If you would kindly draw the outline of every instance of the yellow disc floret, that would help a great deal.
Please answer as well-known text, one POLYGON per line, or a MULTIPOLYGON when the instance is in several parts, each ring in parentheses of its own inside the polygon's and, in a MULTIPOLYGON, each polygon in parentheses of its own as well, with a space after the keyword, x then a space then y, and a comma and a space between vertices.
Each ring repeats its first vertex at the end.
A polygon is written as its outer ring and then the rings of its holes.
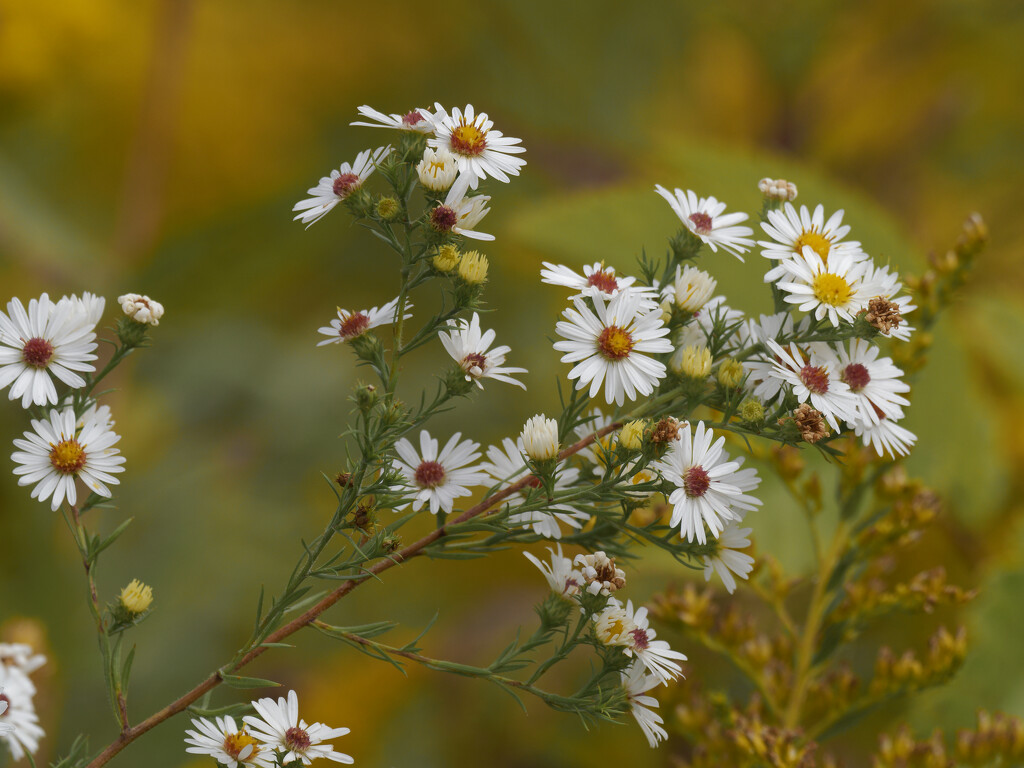
POLYGON ((86 454, 83 447, 75 439, 68 439, 53 445, 49 455, 51 465, 59 472, 63 474, 76 474, 84 467, 86 460, 86 454))
POLYGON ((850 285, 844 277, 830 273, 822 273, 815 277, 812 286, 814 296, 823 304, 835 307, 842 307, 847 305, 851 299, 852 289, 850 285))
POLYGON ((802 254, 803 247, 809 247, 817 253, 826 264, 831 248, 831 240, 817 232, 813 230, 808 232, 804 232, 794 241, 793 250, 798 255, 802 254))
POLYGON ((141 614, 149 609, 153 601, 153 595, 152 588, 136 579, 134 579, 121 591, 119 599, 122 606, 129 612, 133 614, 141 614))

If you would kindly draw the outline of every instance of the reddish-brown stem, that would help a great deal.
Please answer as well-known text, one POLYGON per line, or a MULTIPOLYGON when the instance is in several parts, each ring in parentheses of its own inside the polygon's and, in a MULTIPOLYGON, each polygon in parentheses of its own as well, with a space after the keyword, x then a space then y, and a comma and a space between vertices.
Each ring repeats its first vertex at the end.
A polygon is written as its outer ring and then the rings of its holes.
MULTIPOLYGON (((449 527, 457 525, 480 515, 522 489, 530 482, 531 477, 527 476, 506 488, 487 497, 452 520, 434 530, 390 557, 379 561, 367 568, 364 576, 347 581, 305 612, 267 637, 264 643, 278 643, 314 621, 323 613, 359 585, 398 564, 422 553, 424 549, 445 535, 449 527)), ((128 727, 89 764, 87 768, 98 768, 108 762, 133 741, 164 721, 186 709, 222 682, 219 669, 182 696, 137 725, 128 727)), ((599 438, 621 427, 622 422, 614 422, 563 450, 559 455, 560 460, 575 454, 599 438)), ((231 669, 231 673, 244 667, 267 650, 266 644, 250 649, 231 669)))

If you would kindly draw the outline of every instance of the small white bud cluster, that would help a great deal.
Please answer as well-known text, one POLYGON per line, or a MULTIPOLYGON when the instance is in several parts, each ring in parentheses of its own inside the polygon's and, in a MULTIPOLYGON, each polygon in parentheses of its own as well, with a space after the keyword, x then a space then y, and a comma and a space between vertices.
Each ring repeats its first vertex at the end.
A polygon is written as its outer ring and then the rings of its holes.
POLYGON ((796 185, 783 179, 772 179, 767 177, 760 180, 758 184, 758 188, 765 197, 783 202, 795 200, 797 196, 797 189, 796 185))
POLYGON ((523 449, 528 457, 536 461, 554 460, 558 454, 559 445, 558 434, 558 425, 556 420, 548 418, 542 414, 537 414, 526 422, 521 434, 523 449))
POLYGON ((574 565, 580 566, 582 573, 587 584, 587 592, 592 595, 600 594, 607 596, 625 586, 625 575, 624 571, 616 567, 615 562, 601 550, 592 554, 584 555, 577 555, 574 561, 574 565))
POLYGON ((162 304, 143 295, 130 293, 118 297, 118 301, 125 315, 139 323, 157 326, 164 313, 164 308, 162 304))

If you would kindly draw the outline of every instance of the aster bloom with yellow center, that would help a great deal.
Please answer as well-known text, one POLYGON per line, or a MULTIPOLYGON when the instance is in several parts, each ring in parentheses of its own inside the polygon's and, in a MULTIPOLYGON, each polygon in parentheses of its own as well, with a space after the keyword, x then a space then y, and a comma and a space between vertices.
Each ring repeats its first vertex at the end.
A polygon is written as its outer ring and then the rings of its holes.
POLYGON ((791 386, 793 393, 800 403, 809 402, 826 420, 835 431, 840 431, 839 420, 854 422, 859 419, 858 401, 841 377, 843 366, 832 348, 823 343, 812 343, 807 346, 806 355, 793 343, 787 349, 770 339, 765 342, 768 352, 774 356, 772 376, 791 386))
POLYGON ((449 323, 449 330, 438 334, 439 339, 446 350, 464 372, 466 380, 475 382, 479 389, 483 388, 482 379, 488 378, 512 384, 526 389, 525 384, 513 378, 512 374, 528 373, 525 368, 509 367, 504 365, 506 356, 512 349, 506 345, 490 348, 495 339, 495 331, 491 329, 482 332, 478 313, 474 312, 470 320, 461 319, 449 323))
POLYGON ((625 399, 634 400, 639 395, 651 395, 656 384, 666 376, 666 365, 648 355, 672 352, 671 342, 665 338, 669 331, 658 308, 644 309, 644 297, 631 291, 624 291, 607 301, 594 295, 592 309, 582 297, 573 300, 574 307, 563 311, 564 320, 556 323, 556 333, 566 340, 555 342, 554 348, 565 353, 561 359, 562 363, 575 363, 568 376, 577 380, 576 390, 590 386, 589 397, 596 397, 603 383, 606 402, 622 405, 625 399))
POLYGON ((98 410, 77 430, 74 408, 68 407, 61 410, 51 409, 47 420, 35 420, 31 421, 32 431, 24 433, 24 439, 14 439, 14 446, 19 449, 10 456, 17 465, 13 473, 19 476, 19 485, 36 484, 31 495, 42 502, 52 497, 51 507, 55 512, 65 500, 72 506, 77 502, 76 479, 80 479, 94 493, 108 498, 112 495, 106 484, 118 484, 119 480, 111 474, 122 472, 125 459, 114 446, 121 438, 109 428, 109 411, 98 410))
POLYGON ((420 450, 418 454, 409 439, 402 438, 394 445, 398 456, 393 465, 401 473, 415 494, 413 509, 418 510, 425 504, 429 505, 430 512, 435 515, 442 510, 447 513, 451 513, 455 498, 473 495, 469 487, 485 485, 488 477, 477 468, 466 466, 480 458, 479 444, 470 440, 460 442, 461 433, 455 433, 438 453, 438 441, 423 429, 420 435, 420 450))
POLYGON ((781 262, 765 274, 765 282, 774 282, 784 276, 783 263, 790 259, 804 259, 804 247, 810 247, 826 265, 833 255, 844 254, 851 257, 854 262, 868 259, 859 242, 842 240, 850 232, 850 226, 841 224, 844 212, 841 208, 825 220, 823 206, 818 204, 812 213, 803 205, 798 209, 787 201, 781 209, 768 211, 766 217, 768 221, 761 224, 762 229, 774 241, 759 241, 758 245, 762 246, 761 256, 781 262))
POLYGON ((686 422, 675 441, 670 442, 669 451, 661 461, 655 462, 653 466, 665 480, 675 486, 667 501, 673 506, 670 526, 679 527, 681 537, 702 544, 707 542, 705 525, 713 537, 718 537, 728 522, 742 520, 743 514, 762 505, 760 500, 745 493, 760 486, 760 479, 755 469, 742 469, 743 457, 733 461, 724 449, 724 436, 715 441, 713 431, 700 422, 691 436, 691 425, 686 422))
POLYGON ((654 748, 668 737, 667 731, 663 728, 663 718, 652 709, 658 706, 657 698, 645 694, 662 682, 656 675, 648 674, 645 665, 634 661, 628 669, 620 673, 623 686, 625 690, 631 713, 639 724, 650 746, 654 748))
POLYGON ((749 538, 752 528, 739 528, 742 518, 739 522, 731 521, 725 526, 715 542, 716 550, 713 554, 703 556, 705 581, 710 581, 712 573, 717 573, 728 592, 732 594, 736 588, 736 582, 734 575, 746 579, 753 568, 754 558, 740 550, 750 547, 751 543, 749 538))
POLYGON ((392 147, 388 146, 372 150, 366 150, 358 154, 353 164, 343 163, 339 169, 332 170, 329 176, 322 177, 317 185, 308 190, 310 197, 295 204, 292 210, 298 214, 292 218, 310 226, 328 213, 339 203, 360 188, 365 181, 374 171, 379 163, 383 161, 392 151, 392 147))
POLYGON ((515 156, 526 151, 518 138, 506 137, 500 132, 493 129, 493 123, 484 112, 476 113, 472 105, 467 105, 464 112, 455 107, 450 114, 439 103, 435 103, 435 112, 429 117, 435 137, 428 139, 428 144, 435 149, 442 147, 457 157, 461 183, 475 189, 481 180, 489 177, 507 183, 510 176, 516 176, 526 161, 515 156))
MULTIPOLYGON (((337 308, 337 318, 331 321, 329 326, 319 328, 318 333, 325 335, 327 339, 318 342, 317 346, 345 343, 373 328, 397 321, 398 297, 378 308, 374 307, 367 310, 353 311, 337 308)), ((411 302, 406 301, 406 310, 412 310, 411 302)), ((403 319, 408 319, 413 316, 409 312, 403 319)))
POLYGON ((264 745, 243 726, 240 729, 232 717, 217 717, 214 722, 206 718, 193 719, 191 722, 195 730, 186 730, 186 752, 194 754, 208 755, 229 768, 271 768, 277 764, 274 751, 264 745))
POLYGON ((656 290, 635 285, 636 278, 628 276, 617 276, 615 268, 607 266, 602 262, 582 266, 582 276, 567 266, 544 262, 541 272, 542 283, 568 287, 578 292, 569 298, 600 296, 609 299, 626 290, 630 290, 640 293, 649 303, 651 309, 656 305, 656 290))
POLYGON ((58 397, 54 379, 72 388, 84 387, 86 382, 79 373, 94 371, 95 325, 102 313, 103 300, 86 294, 89 301, 67 296, 54 304, 45 293, 38 299, 30 299, 27 310, 16 297, 7 304, 7 313, 0 312, 0 389, 10 386, 9 400, 21 399, 22 406, 56 404, 58 397))
POLYGON ((347 728, 331 728, 321 723, 308 724, 299 717, 296 691, 289 691, 287 698, 263 698, 251 703, 259 716, 246 716, 242 719, 264 748, 277 751, 281 756, 281 764, 285 765, 298 760, 304 765, 310 765, 314 760, 322 758, 349 765, 354 762, 352 757, 334 750, 332 745, 322 742, 346 735, 351 731, 347 728))
POLYGON ((661 683, 667 684, 681 675, 682 670, 678 662, 688 660, 685 655, 670 648, 666 641, 656 639, 656 633, 649 625, 646 607, 641 606, 634 611, 631 600, 624 607, 616 598, 610 598, 605 610, 593 617, 595 624, 595 634, 598 640, 607 646, 620 646, 628 657, 634 657, 661 683))
POLYGON ((858 407, 862 420, 875 424, 882 418, 898 419, 902 416, 901 406, 909 406, 909 401, 901 395, 910 391, 910 386, 902 379, 904 372, 895 365, 890 357, 879 358, 880 349, 864 339, 851 339, 847 345, 836 343, 835 350, 839 359, 841 380, 846 383, 858 401, 858 407))
POLYGON ((804 258, 784 261, 781 266, 788 277, 778 282, 778 287, 787 294, 784 298, 786 302, 797 305, 800 311, 812 313, 817 321, 827 317, 834 327, 838 327, 840 321, 853 322, 854 316, 868 305, 870 287, 864 282, 865 270, 870 266, 870 262, 857 260, 848 253, 834 253, 827 264, 808 246, 804 246, 804 258))
POLYGON ((351 122, 351 126, 377 127, 427 134, 433 133, 433 126, 430 120, 431 114, 428 110, 421 108, 413 109, 404 114, 385 114, 367 105, 356 108, 361 117, 374 122, 355 121, 351 122))
POLYGON ((672 192, 657 184, 654 190, 665 199, 690 233, 716 252, 719 247, 743 261, 741 254, 750 249, 755 243, 750 237, 754 233, 750 227, 738 225, 748 219, 748 214, 740 212, 725 214, 726 205, 714 197, 700 198, 692 191, 677 188, 672 192))

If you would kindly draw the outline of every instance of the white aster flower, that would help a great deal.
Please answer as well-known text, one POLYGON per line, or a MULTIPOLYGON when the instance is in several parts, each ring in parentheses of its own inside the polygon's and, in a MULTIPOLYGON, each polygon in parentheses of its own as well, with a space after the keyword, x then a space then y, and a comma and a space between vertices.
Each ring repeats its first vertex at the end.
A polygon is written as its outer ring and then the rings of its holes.
MULTIPOLYGON (((8 669, 16 669, 26 676, 43 666, 47 660, 45 655, 36 653, 32 647, 23 643, 0 643, 0 664, 8 669)), ((35 694, 34 685, 31 689, 31 695, 35 694)))
POLYGON ((14 446, 19 449, 10 456, 17 465, 13 473, 19 476, 19 485, 36 484, 31 496, 42 502, 52 496, 51 507, 55 512, 66 499, 71 506, 77 503, 76 478, 80 478, 91 491, 109 498, 111 493, 106 484, 118 484, 119 480, 110 473, 122 473, 125 460, 114 446, 121 438, 108 427, 109 412, 98 411, 77 430, 74 408, 68 407, 61 410, 51 409, 47 420, 31 420, 32 431, 24 432, 24 439, 14 439, 14 446))
POLYGON ((425 504, 429 504, 430 512, 436 515, 440 510, 451 513, 455 498, 472 495, 468 488, 484 484, 488 477, 478 469, 466 467, 480 457, 479 444, 470 440, 459 442, 462 433, 455 433, 439 453, 437 440, 431 437, 426 430, 422 430, 420 436, 420 454, 418 454, 408 439, 402 438, 394 445, 398 456, 394 465, 402 474, 411 488, 417 492, 412 507, 417 511, 425 504))
POLYGON ((716 550, 713 554, 703 556, 705 581, 710 581, 712 573, 717 573, 729 593, 732 594, 736 588, 736 582, 733 574, 746 580, 753 567, 754 558, 739 550, 748 548, 751 543, 748 537, 753 528, 740 528, 738 521, 730 521, 725 526, 715 542, 716 550))
MULTIPOLYGON (((318 333, 325 335, 328 339, 318 342, 317 346, 335 343, 344 343, 361 335, 372 328, 397 321, 398 305, 398 297, 379 307, 373 307, 367 310, 353 311, 337 308, 337 318, 331 321, 329 326, 319 328, 318 333)), ((412 310, 411 302, 406 301, 406 310, 412 310)), ((409 312, 403 319, 408 319, 413 316, 409 312)))
POLYGON ((873 268, 868 266, 862 279, 864 286, 864 294, 871 298, 880 297, 896 304, 903 319, 897 328, 893 328, 886 334, 883 330, 881 335, 904 341, 908 341, 915 328, 906 324, 906 315, 916 308, 910 296, 896 296, 902 287, 898 274, 890 271, 888 266, 873 268))
POLYGON ((648 307, 653 308, 658 303, 654 300, 657 292, 653 289, 635 285, 636 278, 627 276, 617 276, 614 267, 607 267, 601 262, 596 262, 592 265, 582 265, 582 275, 565 266, 543 261, 544 268, 541 272, 542 282, 571 288, 578 292, 569 298, 599 296, 611 298, 626 290, 634 291, 644 296, 648 307))
POLYGON ((164 313, 163 305, 147 296, 134 293, 130 293, 118 297, 117 301, 125 315, 139 323, 157 326, 164 313))
POLYGON ((0 312, 0 389, 10 385, 9 400, 21 398, 22 406, 54 404, 58 402, 56 388, 51 376, 72 388, 84 387, 86 381, 77 373, 94 371, 95 323, 89 321, 95 304, 76 303, 66 298, 54 304, 45 293, 38 299, 30 299, 27 311, 17 297, 7 303, 7 313, 0 312))
MULTIPOLYGON (((557 503, 538 509, 512 513, 507 520, 510 527, 530 526, 538 535, 553 539, 560 539, 562 534, 559 524, 563 523, 578 530, 589 517, 587 513, 576 509, 569 504, 557 503)), ((529 471, 524 456, 525 452, 522 436, 516 443, 509 438, 504 438, 500 447, 493 445, 488 447, 486 455, 488 461, 481 464, 479 468, 505 487, 521 479, 529 471)), ((580 472, 577 468, 567 467, 563 461, 555 470, 554 491, 564 490, 575 485, 579 478, 580 472)), ((527 486, 533 488, 541 487, 540 481, 532 475, 527 486)), ((525 489, 513 496, 521 503, 526 497, 525 489)), ((557 455, 557 428, 555 432, 556 447, 553 455, 557 455)))
POLYGON ((600 594, 607 596, 625 586, 625 572, 616 566, 615 561, 607 556, 605 552, 599 551, 591 554, 578 554, 574 560, 574 565, 579 565, 584 578, 587 584, 586 591, 592 595, 600 594))
POLYGON ((375 122, 354 121, 349 124, 353 126, 380 127, 428 134, 433 132, 429 111, 421 108, 412 110, 404 114, 385 114, 367 105, 363 105, 356 109, 362 117, 375 122))
POLYGON ((643 310, 641 296, 628 291, 620 293, 606 303, 600 296, 593 296, 593 310, 580 298, 573 299, 574 307, 563 311, 564 320, 556 323, 556 333, 565 340, 554 343, 555 349, 566 353, 560 361, 576 364, 568 374, 570 379, 577 379, 576 390, 590 386, 589 397, 595 397, 604 383, 605 402, 622 405, 625 397, 632 401, 639 395, 651 395, 656 384, 666 375, 665 365, 647 355, 672 352, 671 342, 664 338, 669 332, 663 321, 660 309, 643 310))
POLYGON ((274 752, 247 731, 244 726, 240 729, 232 717, 216 717, 214 723, 206 718, 192 719, 192 724, 196 730, 186 730, 186 752, 194 754, 209 755, 219 763, 234 768, 253 766, 260 768, 272 768, 277 765, 274 752))
POLYGON ((661 682, 656 675, 648 674, 644 664, 634 662, 628 669, 620 673, 632 714, 641 728, 649 744, 653 749, 661 741, 667 740, 668 733, 663 727, 663 718, 651 709, 658 706, 658 701, 652 696, 646 694, 661 682))
POLYGON ((786 302, 798 305, 800 311, 812 313, 818 321, 827 316, 833 327, 838 327, 840 319, 853 323, 855 315, 868 304, 870 287, 864 282, 865 270, 871 263, 857 260, 851 254, 835 252, 827 265, 813 249, 805 245, 803 258, 784 260, 781 265, 787 277, 778 282, 778 287, 789 295, 784 296, 786 302))
POLYGON ((79 313, 82 318, 84 323, 93 327, 101 320, 105 306, 105 298, 96 295, 89 292, 84 292, 81 297, 74 295, 62 297, 62 301, 70 301, 74 307, 75 311, 79 313))
POLYGON ((449 332, 439 332, 438 336, 445 349, 465 373, 466 381, 474 381, 480 389, 484 388, 480 379, 490 378, 526 388, 525 384, 513 378, 511 374, 527 373, 526 368, 504 367, 506 355, 512 350, 507 346, 501 346, 489 349, 495 338, 495 330, 481 331, 478 313, 474 312, 470 321, 463 319, 449 322, 449 332))
POLYGON ((901 406, 909 406, 909 402, 901 393, 909 392, 911 386, 902 380, 903 371, 894 365, 892 359, 887 357, 879 359, 880 349, 862 338, 850 339, 848 348, 840 343, 835 345, 841 367, 840 379, 847 384, 857 400, 861 419, 875 424, 882 418, 901 418, 901 406))
POLYGON ((841 242, 851 229, 848 225, 841 225, 844 211, 840 209, 825 221, 823 205, 817 205, 812 215, 807 207, 802 205, 799 211, 789 201, 780 209, 767 212, 767 221, 761 224, 762 230, 775 241, 758 241, 763 250, 760 255, 780 262, 765 275, 765 282, 773 282, 784 276, 782 264, 789 259, 804 259, 804 248, 810 248, 826 265, 833 255, 845 254, 853 261, 862 261, 869 257, 862 251, 860 242, 841 242))
POLYGON ((832 349, 825 343, 812 343, 807 346, 809 357, 805 357, 793 342, 787 349, 770 339, 765 342, 770 353, 774 355, 773 375, 791 385, 799 403, 809 402, 819 411, 833 429, 840 432, 839 420, 858 421, 858 400, 850 391, 850 387, 841 379, 842 365, 832 349))
POLYGON ((672 287, 672 295, 675 305, 685 312, 696 313, 709 302, 718 282, 707 273, 693 266, 687 266, 683 269, 677 265, 675 281, 672 287))
POLYGON ((252 729, 253 734, 267 747, 283 753, 282 765, 298 760, 307 766, 315 759, 323 758, 346 764, 354 763, 353 758, 348 755, 334 751, 333 746, 321 742, 349 734, 350 728, 331 728, 321 723, 308 724, 299 717, 296 691, 289 691, 287 698, 264 698, 251 702, 260 717, 245 716, 242 721, 252 729))
POLYGON ((563 555, 560 543, 555 550, 547 548, 551 555, 551 561, 550 565, 541 561, 535 556, 528 552, 522 553, 542 572, 552 591, 566 598, 572 598, 579 595, 584 582, 582 574, 574 568, 571 560, 563 555))
POLYGON ((475 113, 473 105, 467 105, 464 113, 455 107, 450 115, 439 103, 435 103, 435 112, 429 118, 433 127, 434 137, 427 140, 430 146, 447 150, 458 158, 459 171, 470 188, 476 189, 480 180, 490 177, 508 183, 510 175, 515 176, 526 161, 513 155, 525 152, 525 147, 518 146, 522 139, 507 137, 493 129, 493 123, 485 113, 475 113))
POLYGON ((443 148, 436 151, 428 147, 425 151, 422 159, 416 168, 420 184, 431 191, 438 192, 449 189, 455 181, 458 171, 458 165, 456 157, 443 148))
POLYGON ((897 414, 891 418, 880 412, 876 411, 877 421, 858 419, 847 424, 854 430, 856 436, 862 438, 862 443, 865 447, 870 443, 880 457, 887 452, 893 460, 898 456, 908 455, 911 448, 916 441, 916 435, 895 422, 904 417, 904 412, 900 408, 897 414))
MULTIPOLYGON (((742 362, 745 375, 746 389, 757 398, 766 403, 783 398, 786 393, 783 380, 774 375, 774 365, 775 357, 769 352, 765 342, 769 339, 776 340, 794 334, 794 324, 792 316, 789 312, 781 312, 771 315, 760 315, 759 320, 749 319, 740 327, 740 347, 745 348, 760 344, 764 351, 755 353, 742 362)), ((805 316, 802 321, 802 325, 809 326, 810 318, 805 316)))
POLYGON ((450 232, 473 239, 490 241, 495 239, 493 235, 476 231, 475 227, 490 211, 487 205, 491 197, 486 195, 466 196, 466 188, 460 181, 450 188, 443 204, 437 206, 430 212, 430 222, 433 228, 440 232, 450 232))
POLYGON ((311 197, 296 203, 292 210, 300 212, 292 218, 310 226, 331 211, 336 205, 361 187, 364 182, 393 149, 388 146, 372 150, 365 150, 358 154, 353 164, 343 163, 337 170, 332 170, 329 176, 322 177, 317 185, 307 190, 311 197))
POLYGON ((649 627, 646 607, 640 607, 634 612, 631 600, 624 608, 616 598, 611 598, 602 612, 594 616, 595 633, 599 641, 610 646, 620 646, 628 657, 634 657, 661 682, 666 684, 681 674, 681 668, 676 661, 684 661, 688 658, 683 654, 670 648, 667 642, 655 639, 657 633, 649 627))
POLYGON ((748 219, 748 214, 740 212, 725 214, 725 205, 714 197, 700 198, 692 191, 676 188, 672 193, 660 185, 655 185, 655 191, 666 200, 687 229, 715 252, 721 247, 743 261, 742 254, 754 245, 754 241, 749 237, 754 233, 750 227, 736 225, 748 219))
POLYGON ((761 504, 760 500, 744 492, 757 488, 761 481, 754 469, 741 470, 743 459, 731 460, 724 448, 724 435, 713 444, 714 432, 699 422, 691 440, 691 424, 685 423, 677 439, 670 444, 669 451, 661 461, 656 462, 654 466, 664 479, 676 486, 667 501, 674 506, 669 526, 680 526, 680 535, 690 541, 696 540, 702 544, 706 544, 705 524, 715 538, 720 535, 726 523, 731 520, 740 521, 744 512, 754 509, 761 504))
POLYGON ((535 461, 543 461, 557 458, 559 448, 558 425, 556 420, 548 418, 542 414, 537 414, 526 421, 520 436, 524 453, 535 461))
POLYGON ((24 686, 22 677, 12 674, 13 671, 0 664, 0 706, 4 707, 0 713, 0 742, 4 743, 10 753, 13 762, 17 762, 27 754, 34 754, 38 751, 39 743, 45 734, 39 723, 32 698, 35 688, 30 690, 24 686))

